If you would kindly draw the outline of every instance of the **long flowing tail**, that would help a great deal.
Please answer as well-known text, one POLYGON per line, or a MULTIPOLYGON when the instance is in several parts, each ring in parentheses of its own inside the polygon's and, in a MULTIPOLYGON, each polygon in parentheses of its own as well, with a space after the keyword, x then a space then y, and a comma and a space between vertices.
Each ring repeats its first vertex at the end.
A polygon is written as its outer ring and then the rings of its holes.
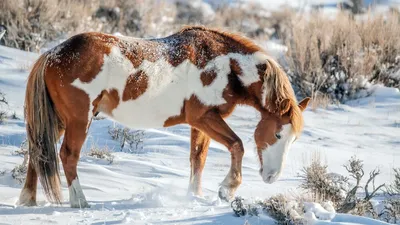
POLYGON ((29 144, 29 154, 30 160, 39 176, 39 179, 46 195, 50 201, 60 204, 61 202, 60 182, 57 150, 56 145, 59 129, 61 126, 61 122, 58 116, 52 101, 47 90, 44 77, 46 68, 47 59, 47 55, 43 54, 35 64, 29 76, 27 86, 25 100, 25 116, 27 132, 27 136, 29 144))

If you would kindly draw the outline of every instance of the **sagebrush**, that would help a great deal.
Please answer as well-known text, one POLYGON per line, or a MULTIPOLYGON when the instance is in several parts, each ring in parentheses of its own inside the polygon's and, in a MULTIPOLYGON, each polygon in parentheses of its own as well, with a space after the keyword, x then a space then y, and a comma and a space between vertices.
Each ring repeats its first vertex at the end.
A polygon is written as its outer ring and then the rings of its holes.
POLYGON ((334 19, 315 11, 308 16, 292 14, 285 32, 281 34, 288 48, 286 60, 288 73, 292 79, 292 83, 296 86, 297 92, 305 96, 317 96, 321 94, 326 94, 332 99, 337 99, 343 102, 349 99, 360 97, 360 91, 366 88, 368 83, 378 83, 382 82, 388 86, 400 87, 400 76, 395 75, 400 71, 399 57, 400 53, 400 43, 398 39, 400 32, 400 19, 399 14, 392 12, 384 15, 374 16, 368 14, 366 19, 358 19, 352 15, 341 11, 334 19))

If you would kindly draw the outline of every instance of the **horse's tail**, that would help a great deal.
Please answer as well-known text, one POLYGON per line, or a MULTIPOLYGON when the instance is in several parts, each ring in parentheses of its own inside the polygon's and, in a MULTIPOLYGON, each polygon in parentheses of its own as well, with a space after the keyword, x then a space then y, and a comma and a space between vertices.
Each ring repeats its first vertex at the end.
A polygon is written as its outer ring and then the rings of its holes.
POLYGON ((56 144, 61 123, 47 89, 45 81, 45 75, 47 64, 47 55, 43 54, 35 64, 30 74, 28 79, 25 100, 25 116, 28 142, 29 144, 29 163, 32 163, 35 170, 38 173, 41 184, 48 199, 52 202, 59 204, 61 203, 60 180, 59 174, 58 157, 56 144))

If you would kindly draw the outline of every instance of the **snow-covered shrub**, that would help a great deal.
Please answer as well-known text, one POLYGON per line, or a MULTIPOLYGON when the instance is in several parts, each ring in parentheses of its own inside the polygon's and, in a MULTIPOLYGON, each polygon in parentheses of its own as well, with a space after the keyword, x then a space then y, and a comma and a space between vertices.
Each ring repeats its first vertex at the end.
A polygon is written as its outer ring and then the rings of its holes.
POLYGON ((301 173, 299 176, 304 179, 300 186, 302 188, 312 195, 313 200, 317 202, 327 201, 328 200, 334 202, 335 204, 339 204, 345 199, 347 190, 349 185, 348 178, 345 177, 338 174, 330 173, 327 172, 327 166, 322 164, 322 162, 318 159, 313 159, 310 165, 303 168, 301 173))
POLYGON ((7 113, 4 109, 3 111, 3 107, 8 105, 8 102, 5 97, 5 94, 0 91, 0 108, 1 106, 0 115, 0 123, 1 123, 5 120, 7 116, 7 113))
POLYGON ((298 92, 303 95, 312 96, 321 92, 341 101, 358 97, 359 91, 365 88, 368 82, 384 82, 392 86, 396 85, 390 83, 394 79, 383 79, 383 77, 393 76, 399 67, 396 58, 400 53, 400 43, 397 39, 400 35, 400 23, 399 16, 393 12, 383 16, 371 16, 363 21, 341 11, 335 18, 329 18, 320 13, 313 13, 307 17, 294 16, 289 30, 282 35, 288 45, 287 60, 287 71, 298 92), (384 68, 392 68, 391 71, 384 68))
POLYGON ((277 224, 286 225, 300 225, 304 224, 300 214, 304 213, 303 212, 303 208, 300 204, 293 201, 288 200, 286 196, 282 195, 276 195, 262 202, 262 208, 268 215, 276 220, 277 224))
POLYGON ((121 150, 123 150, 125 146, 126 142, 129 146, 129 151, 135 151, 139 150, 143 148, 144 135, 144 131, 142 130, 131 130, 128 128, 120 127, 117 126, 113 127, 109 127, 108 132, 113 140, 119 141, 121 150))
POLYGON ((26 139, 21 143, 21 144, 19 149, 15 150, 13 153, 13 155, 17 155, 22 157, 24 158, 22 163, 20 165, 16 165, 11 172, 11 176, 20 184, 24 183, 27 171, 28 162, 29 158, 28 151, 28 143, 26 139))
POLYGON ((240 197, 236 197, 231 203, 231 207, 234 212, 236 216, 244 216, 248 215, 253 216, 259 216, 260 213, 264 213, 276 220, 277 224, 284 225, 300 225, 304 224, 302 218, 303 210, 304 212, 302 203, 294 200, 289 200, 286 196, 282 195, 276 195, 269 198, 264 201, 258 201, 251 203, 244 203, 244 199, 240 197))
POLYGON ((214 19, 215 15, 215 13, 211 6, 207 3, 200 0, 184 1, 180 0, 182 1, 176 1, 175 5, 177 10, 176 19, 179 23, 186 24, 206 24, 210 22, 214 19))
POLYGON ((27 171, 27 166, 26 164, 23 164, 15 166, 11 173, 12 178, 14 178, 19 184, 23 184, 25 180, 27 171))
POLYGON ((107 161, 108 161, 109 164, 112 164, 114 160, 114 156, 108 148, 109 147, 99 148, 98 146, 92 145, 89 152, 88 151, 87 155, 98 159, 103 159, 107 161))
POLYGON ((383 209, 379 214, 379 219, 380 219, 389 223, 391 223, 398 224, 396 223, 400 222, 400 198, 390 198, 386 200, 384 200, 383 205, 384 205, 383 209))
POLYGON ((237 217, 248 215, 253 216, 258 216, 260 207, 260 203, 256 204, 246 204, 244 203, 244 199, 239 196, 237 196, 231 203, 231 207, 237 217))
POLYGON ((387 193, 389 196, 382 203, 383 207, 382 211, 378 215, 380 219, 390 223, 396 223, 400 222, 400 168, 394 168, 394 180, 391 185, 387 186, 387 193))
POLYGON ((24 163, 27 163, 28 157, 28 142, 26 138, 21 144, 19 149, 15 150, 13 153, 13 155, 16 155, 24 157, 24 163))
POLYGON ((370 201, 374 197, 376 196, 377 192, 383 188, 384 184, 377 186, 373 185, 372 192, 369 188, 369 184, 374 184, 375 179, 381 172, 377 169, 371 171, 365 186, 360 186, 360 182, 364 176, 363 164, 362 161, 354 157, 353 156, 345 166, 344 166, 349 173, 351 178, 355 180, 356 184, 351 184, 349 177, 343 176, 339 174, 331 173, 327 173, 327 166, 322 164, 319 160, 313 160, 309 166, 305 167, 300 175, 303 179, 301 186, 303 189, 312 195, 314 201, 318 202, 331 201, 339 213, 350 213, 358 215, 365 215, 369 214, 372 217, 376 218, 377 216, 370 201), (365 192, 363 198, 357 195, 357 191, 362 188, 365 192))
POLYGON ((156 37, 170 34, 178 29, 175 18, 176 16, 176 5, 168 1, 148 0, 144 2, 140 0, 122 1, 118 0, 112 1, 103 1, 95 0, 99 5, 99 7, 93 15, 93 18, 99 23, 100 31, 110 33, 119 32, 125 35, 137 37, 156 37))
POLYGON ((261 3, 254 2, 248 1, 238 2, 235 4, 217 8, 215 15, 215 19, 207 25, 215 27, 229 27, 230 30, 242 33, 249 37, 259 39, 263 41, 268 40, 273 33, 272 29, 273 25, 276 20, 270 13, 266 11, 264 7, 260 5, 261 3))
POLYGON ((394 180, 392 184, 387 187, 387 192, 391 195, 399 195, 400 197, 400 168, 395 168, 393 169, 394 175, 394 180))
POLYGON ((376 169, 370 172, 368 180, 364 186, 360 186, 361 181, 364 176, 364 172, 363 165, 362 161, 356 158, 357 157, 352 157, 349 161, 347 165, 344 166, 356 183, 353 188, 348 191, 346 197, 343 202, 341 202, 337 209, 338 212, 345 213, 350 213, 358 215, 369 215, 370 217, 377 218, 377 215, 370 201, 374 197, 376 196, 377 192, 383 188, 386 184, 382 184, 376 187, 375 184, 375 178, 380 174, 380 170, 376 169), (364 189, 364 198, 360 197, 356 192, 360 189, 364 189), (372 181, 372 193, 369 187, 372 181))

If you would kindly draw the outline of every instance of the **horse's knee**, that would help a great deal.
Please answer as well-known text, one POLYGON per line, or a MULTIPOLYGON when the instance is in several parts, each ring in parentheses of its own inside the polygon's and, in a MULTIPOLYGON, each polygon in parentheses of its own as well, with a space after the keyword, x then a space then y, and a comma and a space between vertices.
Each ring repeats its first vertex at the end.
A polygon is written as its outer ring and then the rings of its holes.
POLYGON ((229 150, 230 150, 232 154, 234 154, 238 156, 243 156, 244 154, 244 149, 243 144, 241 140, 241 139, 237 138, 239 139, 234 140, 230 145, 229 150))

